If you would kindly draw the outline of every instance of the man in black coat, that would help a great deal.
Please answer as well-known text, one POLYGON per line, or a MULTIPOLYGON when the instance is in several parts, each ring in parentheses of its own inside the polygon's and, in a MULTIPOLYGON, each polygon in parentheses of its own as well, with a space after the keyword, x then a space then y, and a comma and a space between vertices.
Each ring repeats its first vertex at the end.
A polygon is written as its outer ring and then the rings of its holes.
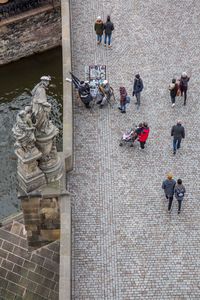
POLYGON ((171 130, 171 136, 173 136, 173 154, 175 155, 177 150, 178 148, 179 150, 182 138, 185 138, 185 130, 183 126, 181 125, 181 121, 179 121, 181 120, 177 121, 177 125, 174 125, 171 130))
POLYGON ((137 100, 135 104, 137 104, 137 105, 139 109, 140 103, 140 96, 141 92, 143 89, 143 82, 139 74, 136 74, 135 77, 133 87, 133 93, 132 95, 136 97, 136 101, 137 100))

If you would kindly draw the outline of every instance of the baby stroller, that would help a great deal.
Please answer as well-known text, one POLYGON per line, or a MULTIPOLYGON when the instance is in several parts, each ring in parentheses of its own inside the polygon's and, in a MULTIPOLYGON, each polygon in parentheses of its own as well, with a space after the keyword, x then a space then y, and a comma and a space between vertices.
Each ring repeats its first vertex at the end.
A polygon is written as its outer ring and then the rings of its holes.
POLYGON ((135 129, 132 128, 127 131, 128 132, 123 133, 122 137, 120 141, 119 146, 123 146, 124 144, 129 143, 131 148, 132 146, 133 148, 133 144, 137 138, 137 132, 136 134, 135 129))

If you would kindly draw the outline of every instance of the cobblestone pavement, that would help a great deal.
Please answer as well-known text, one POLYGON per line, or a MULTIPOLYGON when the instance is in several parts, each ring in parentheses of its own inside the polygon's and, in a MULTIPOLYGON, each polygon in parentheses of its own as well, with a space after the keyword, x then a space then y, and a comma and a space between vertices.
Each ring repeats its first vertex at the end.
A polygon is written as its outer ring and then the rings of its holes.
POLYGON ((73 299, 121 300, 136 299, 174 299, 178 300, 193 299, 200 299, 200 254, 199 245, 200 239, 199 154, 200 146, 199 123, 200 106, 198 97, 200 40, 199 19, 200 1, 186 0, 179 1, 169 0, 125 0, 102 1, 84 0, 71 0, 72 22, 73 72, 80 77, 84 77, 84 66, 92 64, 107 64, 108 77, 118 97, 118 87, 123 84, 131 94, 133 74, 140 71, 145 87, 141 101, 141 108, 137 112, 133 98, 126 114, 121 114, 117 108, 106 107, 101 110, 97 107, 91 112, 76 103, 74 108, 75 162, 74 170, 68 177, 68 189, 74 193, 72 218, 73 226, 73 239, 72 256, 73 280, 72 287, 73 299), (172 214, 167 214, 167 204, 161 189, 161 183, 168 171, 172 171, 176 179, 182 178, 187 191, 181 214, 177 216, 177 204, 174 199, 172 214), (134 148, 117 146, 122 132, 132 125, 145 120, 150 124, 151 132, 145 151, 141 151, 137 143, 134 148), (97 45, 92 25, 99 14, 105 19, 107 14, 111 14, 115 27, 112 50, 97 45), (173 76, 179 77, 182 71, 186 71, 192 75, 189 86, 187 107, 183 107, 183 99, 178 97, 176 105, 173 109, 169 97, 168 86, 173 76), (170 135, 171 126, 175 124, 178 119, 182 119, 187 134, 179 153, 174 157, 172 153, 172 143, 170 135))

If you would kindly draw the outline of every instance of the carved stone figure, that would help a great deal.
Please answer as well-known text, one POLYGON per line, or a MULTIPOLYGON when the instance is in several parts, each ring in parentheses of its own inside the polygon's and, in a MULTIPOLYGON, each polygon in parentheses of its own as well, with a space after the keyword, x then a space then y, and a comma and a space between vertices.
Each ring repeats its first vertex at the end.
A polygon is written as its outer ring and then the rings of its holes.
POLYGON ((30 192, 41 187, 42 185, 57 181, 62 177, 62 167, 61 160, 57 152, 56 145, 56 137, 59 132, 58 128, 52 124, 52 123, 49 119, 49 115, 51 111, 51 104, 48 103, 46 94, 46 90, 49 84, 50 78, 49 76, 42 76, 41 81, 32 91, 32 97, 33 95, 31 106, 27 106, 24 110, 19 112, 17 116, 17 121, 12 130, 16 141, 15 145, 16 149, 15 152, 18 158, 18 177, 19 185, 24 192, 30 192))
POLYGON ((24 152, 28 152, 31 151, 32 148, 35 148, 35 140, 36 142, 35 133, 34 135, 35 128, 32 123, 31 118, 29 114, 26 110, 23 110, 19 112, 17 116, 17 121, 12 130, 15 138, 16 139, 15 146, 17 148, 22 148, 24 152))
POLYGON ((51 105, 47 100, 46 91, 48 87, 49 83, 49 81, 52 79, 48 76, 42 76, 41 78, 41 82, 36 85, 32 91, 33 98, 32 99, 32 112, 33 116, 35 119, 35 124, 34 124, 37 130, 37 132, 40 132, 48 134, 49 128, 50 128, 52 124, 49 120, 49 116, 51 109, 51 105))

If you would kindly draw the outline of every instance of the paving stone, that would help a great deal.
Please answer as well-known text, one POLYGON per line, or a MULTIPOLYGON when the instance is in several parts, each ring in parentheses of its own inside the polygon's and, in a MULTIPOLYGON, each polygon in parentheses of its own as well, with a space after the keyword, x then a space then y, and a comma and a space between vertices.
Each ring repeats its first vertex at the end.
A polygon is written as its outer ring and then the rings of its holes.
POLYGON ((74 194, 72 210, 72 232, 73 236, 72 255, 72 299, 107 299, 111 300, 146 299, 150 300, 165 299, 190 299, 195 300, 199 298, 200 274, 199 238, 200 234, 199 170, 200 139, 198 134, 200 109, 199 100, 199 54, 200 42, 199 19, 200 2, 190 0, 176 1, 170 0, 112 1, 72 0, 70 4, 72 25, 72 65, 74 74, 84 80, 84 67, 94 64, 105 64, 107 68, 107 77, 114 89, 116 97, 119 100, 119 86, 124 85, 131 96, 134 75, 139 72, 144 82, 144 90, 141 97, 141 107, 137 111, 132 98, 126 114, 120 114, 116 105, 112 108, 108 106, 100 110, 96 106, 90 111, 78 105, 74 97, 74 170, 68 175, 67 188, 74 194), (171 214, 167 214, 167 204, 161 189, 162 181, 170 170, 174 175, 175 179, 182 178, 187 191, 181 214, 177 216, 177 201, 174 200, 171 214), (151 132, 144 151, 140 150, 137 141, 132 149, 126 145, 120 148, 118 144, 123 132, 142 121, 148 121, 151 132), (99 14, 105 20, 108 13, 116 26, 112 38, 112 50, 96 44, 96 36, 93 28, 95 20, 99 14), (183 70, 192 75, 189 84, 187 105, 183 107, 183 99, 178 97, 172 109, 168 88, 173 77, 179 78, 183 70), (186 132, 186 136, 177 155, 173 157, 170 130, 178 119, 182 119, 186 132))

